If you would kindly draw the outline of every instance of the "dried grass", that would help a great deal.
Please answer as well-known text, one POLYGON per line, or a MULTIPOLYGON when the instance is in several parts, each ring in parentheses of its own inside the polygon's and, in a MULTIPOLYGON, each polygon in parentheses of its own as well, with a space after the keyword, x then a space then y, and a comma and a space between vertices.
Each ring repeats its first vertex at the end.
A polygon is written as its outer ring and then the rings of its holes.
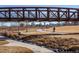
POLYGON ((78 45, 79 47, 79 40, 75 38, 68 38, 56 37, 44 36, 40 36, 36 35, 38 36, 32 36, 26 37, 26 39, 29 38, 32 43, 42 46, 46 46, 48 48, 59 48, 68 49, 72 47, 70 46, 74 46, 78 45))
POLYGON ((0 45, 8 44, 9 42, 8 41, 0 40, 0 45))
POLYGON ((30 49, 24 47, 16 46, 0 46, 0 53, 31 53, 34 52, 30 49))

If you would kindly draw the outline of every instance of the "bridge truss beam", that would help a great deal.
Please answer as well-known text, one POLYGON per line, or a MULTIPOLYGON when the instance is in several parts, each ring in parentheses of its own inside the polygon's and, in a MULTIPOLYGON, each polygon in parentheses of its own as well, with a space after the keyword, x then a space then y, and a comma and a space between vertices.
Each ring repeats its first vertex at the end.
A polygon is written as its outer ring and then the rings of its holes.
POLYGON ((52 7, 4 7, 0 8, 0 21, 79 21, 79 9, 75 8, 66 8, 52 7))

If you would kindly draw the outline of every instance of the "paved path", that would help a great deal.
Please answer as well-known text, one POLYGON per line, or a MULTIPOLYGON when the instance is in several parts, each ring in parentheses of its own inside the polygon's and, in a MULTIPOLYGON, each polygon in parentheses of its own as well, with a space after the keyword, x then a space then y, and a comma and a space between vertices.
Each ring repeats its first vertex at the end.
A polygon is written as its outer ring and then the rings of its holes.
POLYGON ((36 53, 55 53, 53 51, 48 49, 44 47, 41 47, 36 45, 25 43, 20 42, 13 40, 6 40, 10 42, 10 43, 3 46, 20 46, 29 48, 36 53))

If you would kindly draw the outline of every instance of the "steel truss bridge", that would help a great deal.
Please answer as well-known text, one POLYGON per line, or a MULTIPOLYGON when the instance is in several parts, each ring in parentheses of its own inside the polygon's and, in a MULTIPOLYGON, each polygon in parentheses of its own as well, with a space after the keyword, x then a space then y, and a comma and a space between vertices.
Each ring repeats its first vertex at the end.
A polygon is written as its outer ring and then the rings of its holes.
POLYGON ((54 7, 0 7, 0 21, 79 21, 79 9, 77 8, 68 8, 54 7))

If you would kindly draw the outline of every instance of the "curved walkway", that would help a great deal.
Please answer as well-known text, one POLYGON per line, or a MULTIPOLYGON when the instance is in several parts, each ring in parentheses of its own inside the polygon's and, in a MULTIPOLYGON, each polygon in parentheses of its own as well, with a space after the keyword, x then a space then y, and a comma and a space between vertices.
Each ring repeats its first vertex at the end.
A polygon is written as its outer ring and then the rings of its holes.
POLYGON ((38 53, 55 53, 53 51, 48 49, 44 47, 42 47, 32 44, 19 42, 20 41, 10 40, 6 40, 10 42, 9 44, 5 44, 4 46, 20 46, 30 48, 33 52, 38 53))

